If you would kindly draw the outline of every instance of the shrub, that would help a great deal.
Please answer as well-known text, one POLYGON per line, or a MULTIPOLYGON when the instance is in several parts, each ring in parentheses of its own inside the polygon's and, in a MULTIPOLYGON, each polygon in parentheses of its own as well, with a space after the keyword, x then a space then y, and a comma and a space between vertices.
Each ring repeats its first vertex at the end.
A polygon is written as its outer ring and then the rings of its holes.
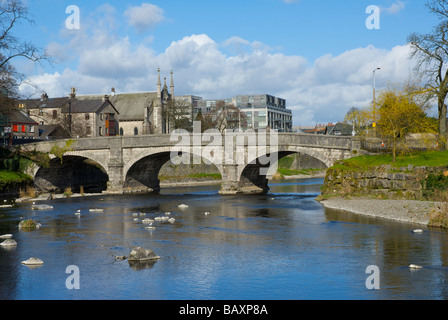
POLYGON ((22 198, 26 197, 35 198, 36 194, 34 187, 30 186, 27 186, 24 190, 22 189, 21 188, 19 192, 20 198, 22 198))
POLYGON ((433 199, 437 201, 439 201, 441 196, 439 195, 442 193, 447 190, 448 190, 448 178, 445 174, 441 173, 442 174, 429 174, 422 184, 423 184, 424 191, 423 189, 423 195, 428 199, 433 199))
POLYGON ((73 194, 71 187, 69 187, 65 189, 63 194, 68 198, 72 196, 73 194))
POLYGON ((19 225, 20 228, 26 231, 30 231, 36 229, 36 224, 32 219, 28 219, 20 222, 19 225))

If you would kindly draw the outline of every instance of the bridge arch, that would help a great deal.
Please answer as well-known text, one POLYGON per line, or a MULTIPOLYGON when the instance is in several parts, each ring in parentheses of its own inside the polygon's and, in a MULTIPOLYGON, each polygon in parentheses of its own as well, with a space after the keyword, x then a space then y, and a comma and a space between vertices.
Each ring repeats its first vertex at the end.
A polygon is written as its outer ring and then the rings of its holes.
POLYGON ((48 167, 41 167, 36 170, 34 177, 34 186, 37 190, 47 192, 63 192, 70 187, 72 192, 80 192, 82 187, 84 192, 89 193, 94 193, 101 192, 106 190, 109 179, 107 172, 98 162, 83 156, 68 155, 64 155, 62 159, 55 157, 51 159, 48 167))
POLYGON ((316 150, 312 148, 308 148, 295 146, 288 146, 288 147, 263 155, 253 155, 248 158, 248 164, 244 166, 239 166, 237 174, 239 181, 239 190, 245 193, 260 193, 267 192, 269 189, 268 183, 270 178, 269 174, 275 174, 272 170, 274 165, 277 165, 279 160, 282 158, 292 154, 304 154, 312 157, 323 163, 328 168, 333 164, 322 150, 316 150))
MULTIPOLYGON (((159 191, 160 187, 159 172, 164 165, 172 159, 173 154, 178 154, 179 156, 187 154, 190 162, 185 164, 195 164, 192 159, 193 155, 197 157, 197 159, 205 160, 210 163, 213 160, 193 148, 187 151, 181 149, 177 150, 176 147, 161 147, 157 148, 137 150, 132 150, 132 154, 126 155, 132 159, 126 162, 123 168, 123 180, 124 178, 123 188, 125 192, 154 191, 159 191), (132 157, 133 154, 139 154, 136 157, 132 157)), ((210 164, 215 166, 222 175, 223 171, 222 165, 218 165, 210 164)))

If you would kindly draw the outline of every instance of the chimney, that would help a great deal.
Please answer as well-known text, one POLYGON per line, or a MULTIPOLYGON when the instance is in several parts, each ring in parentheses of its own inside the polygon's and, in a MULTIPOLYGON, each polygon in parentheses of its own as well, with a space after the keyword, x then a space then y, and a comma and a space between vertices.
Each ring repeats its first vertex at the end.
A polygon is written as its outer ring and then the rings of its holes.
POLYGON ((44 101, 48 99, 48 97, 47 93, 43 93, 41 96, 41 101, 44 101))
POLYGON ((75 100, 76 98, 76 88, 72 87, 71 90, 70 94, 69 95, 70 99, 75 100))
POLYGON ((103 102, 105 102, 109 101, 109 96, 108 95, 104 95, 104 97, 102 99, 103 102))

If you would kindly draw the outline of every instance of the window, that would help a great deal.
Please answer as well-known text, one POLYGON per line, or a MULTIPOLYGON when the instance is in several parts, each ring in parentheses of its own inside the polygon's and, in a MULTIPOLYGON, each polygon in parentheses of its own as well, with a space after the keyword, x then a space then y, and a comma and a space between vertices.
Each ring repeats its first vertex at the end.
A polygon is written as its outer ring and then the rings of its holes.
POLYGON ((85 113, 85 120, 89 120, 90 118, 90 114, 89 113, 85 113))
POLYGON ((138 135, 138 129, 136 126, 134 129, 134 135, 138 135))
POLYGON ((24 125, 22 125, 21 128, 22 133, 25 133, 26 131, 26 126, 24 125))
POLYGON ((35 131, 35 127, 31 125, 29 127, 29 131, 30 133, 34 133, 35 131))
POLYGON ((91 133, 91 127, 90 126, 86 126, 86 135, 89 135, 90 137, 91 133))
POLYGON ((39 115, 42 116, 43 114, 43 109, 39 109, 39 115))
POLYGON ((99 136, 102 136, 103 135, 102 128, 103 127, 99 127, 99 136))
POLYGON ((103 113, 101 113, 100 116, 100 120, 103 120, 103 113))
POLYGON ((18 132, 18 125, 14 124, 13 127, 13 132, 18 132))
POLYGON ((120 131, 120 136, 123 136, 124 135, 123 128, 120 128, 119 133, 120 131))
POLYGON ((57 110, 53 110, 53 119, 57 119, 57 110))

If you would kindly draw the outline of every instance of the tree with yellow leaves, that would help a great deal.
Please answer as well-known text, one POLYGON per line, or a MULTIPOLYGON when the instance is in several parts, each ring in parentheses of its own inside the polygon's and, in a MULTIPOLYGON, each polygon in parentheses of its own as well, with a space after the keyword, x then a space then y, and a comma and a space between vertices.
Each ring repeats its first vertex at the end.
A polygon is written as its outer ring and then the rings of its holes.
POLYGON ((345 116, 344 121, 352 125, 353 126, 353 130, 359 135, 365 134, 365 131, 369 124, 369 122, 372 116, 371 111, 366 108, 363 108, 351 107, 345 116))
POLYGON ((398 143, 404 142, 407 134, 412 133, 437 133, 437 125, 427 115, 427 105, 419 103, 419 100, 415 94, 409 93, 409 87, 401 90, 388 89, 381 93, 377 100, 377 108, 379 116, 378 129, 381 136, 389 140, 392 147, 393 160, 395 163, 398 143))

